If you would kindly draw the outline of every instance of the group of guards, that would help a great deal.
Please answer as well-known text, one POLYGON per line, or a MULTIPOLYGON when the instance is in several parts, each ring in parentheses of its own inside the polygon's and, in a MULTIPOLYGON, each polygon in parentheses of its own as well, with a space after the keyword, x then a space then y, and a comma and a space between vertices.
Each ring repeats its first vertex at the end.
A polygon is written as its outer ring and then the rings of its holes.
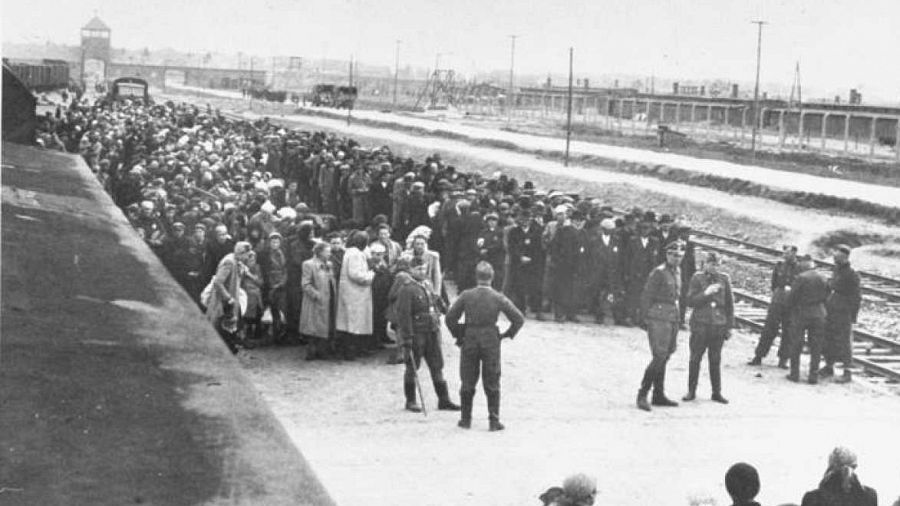
POLYGON ((760 366, 781 329, 781 339, 778 351, 778 367, 789 370, 788 379, 795 382, 800 380, 800 355, 806 340, 810 354, 810 360, 807 381, 815 385, 820 377, 829 377, 835 374, 834 365, 839 361, 843 367, 843 375, 834 380, 841 384, 852 380, 852 325, 856 323, 861 303, 860 277, 850 264, 851 247, 839 244, 835 249, 831 277, 827 280, 816 268, 816 264, 809 254, 798 256, 797 246, 789 245, 783 248, 783 259, 774 267, 771 281, 772 295, 763 330, 753 358, 748 365, 760 366), (820 370, 819 366, 824 356, 825 365, 820 370))

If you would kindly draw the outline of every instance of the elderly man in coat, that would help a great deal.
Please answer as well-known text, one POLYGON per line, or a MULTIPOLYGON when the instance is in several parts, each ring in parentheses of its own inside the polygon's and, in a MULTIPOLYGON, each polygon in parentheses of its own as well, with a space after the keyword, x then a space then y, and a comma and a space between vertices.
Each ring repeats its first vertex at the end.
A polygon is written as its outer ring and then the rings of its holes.
POLYGON ((352 360, 355 354, 354 349, 363 342, 366 337, 372 334, 373 326, 372 283, 375 275, 364 252, 368 240, 365 231, 355 231, 349 238, 343 260, 339 280, 339 289, 335 329, 343 334, 340 340, 342 351, 345 359, 352 360))

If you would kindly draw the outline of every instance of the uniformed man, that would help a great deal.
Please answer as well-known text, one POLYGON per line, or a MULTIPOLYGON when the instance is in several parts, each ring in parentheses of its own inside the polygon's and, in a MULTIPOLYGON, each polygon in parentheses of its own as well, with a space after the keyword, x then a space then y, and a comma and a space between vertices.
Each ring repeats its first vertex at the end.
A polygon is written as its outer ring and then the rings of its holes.
POLYGON ((434 388, 439 401, 438 410, 457 411, 461 408, 450 400, 447 385, 442 373, 444 363, 442 354, 439 315, 434 304, 434 296, 425 281, 426 273, 425 268, 411 268, 411 258, 404 256, 397 262, 397 271, 407 272, 409 276, 402 276, 398 274, 395 282, 400 283, 393 308, 401 345, 404 349, 406 367, 404 377, 405 409, 414 412, 420 412, 421 408, 416 401, 416 392, 415 375, 423 358, 428 366, 434 388))
POLYGON ((678 307, 681 289, 681 281, 679 267, 684 253, 683 243, 678 241, 668 244, 666 251, 666 262, 651 270, 641 295, 640 316, 646 327, 652 356, 652 360, 645 371, 637 397, 637 408, 650 412, 650 404, 646 398, 652 385, 653 389, 652 405, 664 407, 673 407, 679 405, 665 396, 664 387, 667 361, 676 348, 676 339, 680 324, 678 307))
POLYGON ((725 340, 729 339, 734 325, 734 302, 730 279, 727 274, 718 272, 719 258, 715 252, 706 252, 702 262, 702 272, 698 272, 691 278, 687 301, 693 309, 690 320, 690 354, 688 388, 688 393, 683 397, 683 401, 693 401, 696 397, 696 391, 698 383, 701 363, 704 353, 708 350, 709 373, 712 390, 712 400, 724 404, 729 402, 721 395, 721 351, 725 340))
POLYGON ((445 317, 445 322, 461 348, 460 361, 461 386, 460 391, 462 411, 458 426, 466 429, 470 428, 474 395, 480 372, 487 401, 490 431, 504 430, 499 418, 500 396, 500 340, 506 337, 513 339, 524 323, 524 316, 507 297, 490 287, 494 273, 489 263, 482 261, 476 267, 476 287, 462 292, 451 306, 445 317), (497 325, 497 317, 502 312, 510 322, 510 327, 501 334, 497 325), (465 324, 459 325, 459 319, 465 314, 465 324))
POLYGON ((849 257, 851 249, 848 245, 839 245, 834 254, 834 266, 829 284, 831 292, 826 302, 827 313, 825 327, 825 339, 824 354, 826 365, 819 372, 819 377, 828 377, 834 374, 833 364, 839 360, 843 365, 843 376, 835 381, 839 383, 845 383, 851 381, 852 338, 851 336, 852 326, 856 321, 861 302, 860 281, 858 273, 850 266, 849 257))
POLYGON ((790 361, 790 373, 787 377, 790 381, 799 382, 799 362, 804 340, 808 336, 810 356, 808 383, 816 384, 818 380, 818 371, 826 316, 825 303, 829 292, 828 284, 824 277, 815 270, 812 258, 808 254, 799 258, 799 267, 801 272, 797 275, 786 298, 786 305, 790 311, 791 324, 789 353, 790 361))
POLYGON ((778 351, 779 367, 786 368, 789 357, 789 349, 788 344, 790 340, 789 334, 790 330, 789 311, 785 304, 787 295, 796 276, 799 272, 799 267, 796 260, 797 246, 783 246, 783 260, 774 266, 771 281, 772 297, 767 312, 765 323, 753 358, 748 365, 758 366, 762 364, 762 359, 767 355, 778 332, 780 326, 782 336, 778 351))

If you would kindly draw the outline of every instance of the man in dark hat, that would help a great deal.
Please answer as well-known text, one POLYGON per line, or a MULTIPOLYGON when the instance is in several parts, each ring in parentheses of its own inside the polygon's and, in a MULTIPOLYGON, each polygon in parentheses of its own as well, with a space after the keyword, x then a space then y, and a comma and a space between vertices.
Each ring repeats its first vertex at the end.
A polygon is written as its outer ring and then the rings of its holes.
POLYGON ((624 258, 625 268, 626 302, 626 324, 642 325, 640 314, 640 298, 649 274, 656 265, 658 246, 656 238, 651 236, 651 225, 643 220, 637 227, 637 236, 631 238, 627 244, 624 258))
POLYGON ((509 270, 510 279, 508 283, 511 297, 518 309, 524 313, 528 307, 539 319, 541 314, 541 286, 544 267, 544 253, 542 245, 542 227, 533 220, 530 209, 525 208, 519 211, 516 225, 508 232, 509 270))
POLYGON ((688 392, 684 397, 683 401, 693 401, 696 395, 701 363, 704 353, 708 352, 709 375, 712 388, 712 400, 724 404, 729 402, 721 395, 721 352, 724 341, 728 339, 734 326, 734 302, 730 279, 727 274, 718 271, 719 259, 715 252, 706 252, 703 261, 703 271, 695 274, 691 279, 687 303, 693 308, 690 321, 690 352, 688 392))
POLYGON ((581 210, 572 212, 571 218, 562 222, 552 240, 549 249, 550 254, 553 259, 553 265, 550 274, 552 298, 554 305, 554 317, 557 322, 567 321, 577 322, 576 312, 578 307, 579 280, 578 276, 580 268, 584 263, 587 256, 587 250, 583 226, 585 218, 581 210))
POLYGON ((514 338, 525 322, 523 315, 506 296, 491 288, 493 269, 488 262, 479 262, 475 269, 477 286, 461 293, 451 306, 445 317, 445 322, 461 348, 460 361, 461 386, 460 391, 462 410, 458 426, 467 429, 471 427, 473 400, 480 371, 484 391, 487 398, 490 431, 497 431, 505 429, 499 418, 500 396, 500 342, 503 337, 514 338), (500 313, 504 313, 511 326, 501 334, 497 326, 497 320, 500 313), (464 315, 466 324, 460 325, 459 320, 464 315))
POLYGON ((499 216, 495 213, 488 213, 484 219, 484 226, 477 237, 476 244, 479 249, 479 260, 486 261, 491 264, 495 274, 492 287, 499 291, 503 285, 503 276, 505 269, 506 248, 504 242, 503 231, 499 226, 499 216))
POLYGON ((790 372, 788 379, 794 382, 799 381, 799 363, 804 341, 808 334, 810 357, 808 383, 815 385, 818 381, 818 373, 826 315, 825 304, 829 291, 828 284, 824 277, 815 270, 815 265, 810 255, 806 254, 799 258, 800 273, 796 276, 786 297, 785 303, 790 312, 791 325, 789 349, 790 357, 790 372))
POLYGON ((615 229, 615 222, 609 218, 601 219, 598 226, 591 229, 588 233, 589 290, 587 301, 590 305, 590 311, 594 314, 596 323, 604 323, 604 317, 614 319, 616 323, 620 323, 620 318, 617 301, 621 302, 620 291, 621 291, 620 246, 618 237, 614 235, 615 229))
POLYGON ((858 273, 851 267, 849 259, 851 248, 847 245, 842 244, 837 247, 834 253, 834 265, 829 283, 831 291, 826 303, 827 315, 825 325, 825 333, 824 354, 826 365, 819 373, 822 378, 834 375, 833 365, 839 361, 843 364, 843 376, 835 382, 844 383, 851 381, 852 375, 850 369, 852 358, 852 326, 856 321, 861 302, 860 281, 858 273))
POLYGON ((771 279, 772 295, 768 309, 764 326, 753 358, 748 365, 757 366, 761 365, 763 358, 767 355, 778 332, 781 327, 781 340, 778 351, 779 367, 786 368, 789 358, 790 328, 789 311, 785 303, 792 284, 800 269, 796 259, 797 247, 792 245, 785 245, 783 249, 783 259, 774 266, 771 279))
POLYGON ((651 270, 641 295, 641 320, 645 323, 652 355, 652 359, 645 371, 637 397, 637 407, 642 410, 651 411, 650 404, 647 399, 648 392, 653 388, 652 405, 664 407, 673 407, 679 405, 665 396, 664 387, 667 362, 676 348, 676 341, 679 328, 679 313, 678 309, 681 281, 679 267, 683 254, 683 245, 679 242, 674 242, 667 246, 667 262, 651 270))

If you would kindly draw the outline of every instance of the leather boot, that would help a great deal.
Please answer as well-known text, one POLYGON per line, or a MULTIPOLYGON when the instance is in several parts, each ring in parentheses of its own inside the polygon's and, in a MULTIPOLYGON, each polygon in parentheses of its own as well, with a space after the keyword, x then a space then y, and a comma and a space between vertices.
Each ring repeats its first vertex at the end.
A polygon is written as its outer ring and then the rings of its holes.
POLYGON ((666 370, 664 366, 653 382, 653 393, 651 403, 653 406, 666 407, 677 407, 678 403, 669 399, 665 396, 664 389, 666 370))
POLYGON ((779 358, 778 367, 781 369, 788 369, 789 367, 789 359, 785 358, 779 358))
POLYGON ((406 402, 405 409, 412 412, 421 412, 421 408, 418 404, 416 400, 416 387, 414 382, 404 382, 404 391, 406 402))
MULTIPOLYGON (((799 357, 791 357, 790 362, 790 372, 787 377, 790 381, 794 382, 798 382, 800 377, 799 372, 799 357)), ((779 363, 779 368, 781 365, 781 360, 779 363)))
POLYGON ((700 364, 692 361, 689 364, 688 393, 683 397, 682 401, 693 401, 696 396, 696 391, 699 379, 699 374, 700 364))
POLYGON ((461 408, 461 416, 458 425, 461 428, 467 429, 471 428, 471 423, 473 403, 474 391, 464 391, 460 390, 461 408))
POLYGON ((438 410, 455 411, 460 411, 460 406, 452 402, 449 397, 448 388, 446 381, 433 382, 434 388, 439 400, 438 403, 438 410))
POLYGON ((497 431, 504 430, 504 425, 499 420, 500 398, 500 391, 494 391, 486 393, 489 418, 489 431, 497 431))
POLYGON ((823 378, 830 377, 834 375, 834 371, 832 363, 825 362, 827 364, 818 371, 818 375, 823 378))
POLYGON ((647 390, 641 389, 638 392, 637 397, 636 404, 639 409, 650 412, 651 408, 647 398, 648 393, 647 390))

